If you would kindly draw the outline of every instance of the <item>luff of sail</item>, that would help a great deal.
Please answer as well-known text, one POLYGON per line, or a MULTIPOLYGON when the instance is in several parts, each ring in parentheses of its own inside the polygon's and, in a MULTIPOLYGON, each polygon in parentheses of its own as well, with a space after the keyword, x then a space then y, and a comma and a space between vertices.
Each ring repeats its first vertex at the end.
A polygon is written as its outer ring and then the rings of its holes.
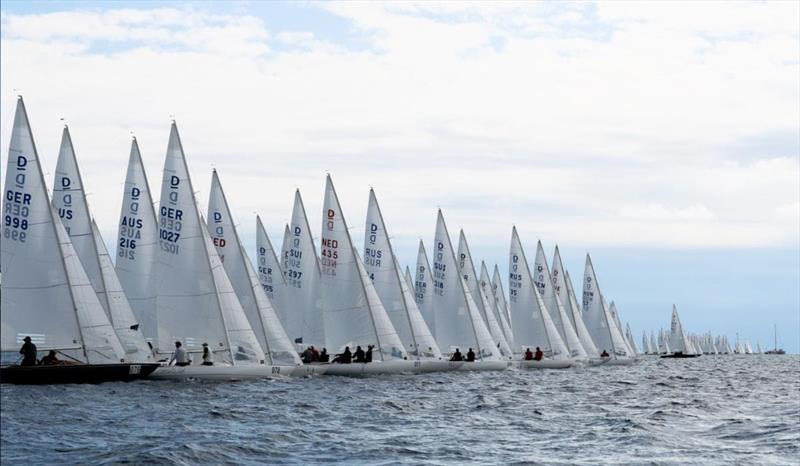
POLYGON ((386 226, 374 190, 370 189, 365 229, 364 266, 401 340, 407 344, 406 350, 411 356, 441 358, 439 347, 425 322, 405 279, 393 251, 386 226))
POLYGON ((383 361, 389 358, 406 358, 406 351, 355 249, 331 178, 327 175, 322 217, 320 263, 322 274, 322 305, 326 339, 328 349, 337 352, 342 351, 347 345, 352 350, 359 345, 365 350, 372 344, 383 361))
POLYGON ((519 357, 528 349, 540 347, 546 357, 554 359, 567 359, 569 355, 568 350, 551 319, 543 300, 536 288, 517 230, 513 226, 509 260, 509 298, 512 317, 512 325, 515 341, 512 347, 515 353, 519 357))
POLYGON ((224 258, 223 265, 246 316, 270 364, 296 365, 301 362, 299 357, 283 328, 258 278, 256 271, 244 250, 234 224, 231 211, 216 171, 213 170, 208 209, 208 227, 212 235, 212 239, 220 258, 224 258))
POLYGON ((132 139, 119 222, 115 270, 143 334, 150 342, 158 341, 158 327, 156 315, 156 298, 157 290, 155 278, 156 260, 159 245, 158 240, 159 231, 150 188, 143 165, 137 139, 132 139))
POLYGON ((0 268, 4 271, 2 292, 0 296, 0 339, 3 351, 17 351, 24 336, 31 336, 39 350, 55 349, 71 357, 91 364, 120 362, 125 360, 125 352, 104 311, 63 226, 51 205, 22 97, 17 102, 9 150, 3 201, 3 211, 6 217, 3 228, 3 240, 0 244, 0 268))

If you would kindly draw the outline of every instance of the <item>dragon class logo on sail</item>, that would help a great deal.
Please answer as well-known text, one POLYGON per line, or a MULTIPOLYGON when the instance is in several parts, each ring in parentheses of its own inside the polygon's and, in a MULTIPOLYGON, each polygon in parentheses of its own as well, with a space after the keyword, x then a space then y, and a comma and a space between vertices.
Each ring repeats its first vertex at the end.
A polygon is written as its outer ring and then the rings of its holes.
MULTIPOLYGON (((381 261, 383 252, 381 249, 373 247, 365 247, 364 260, 364 265, 375 267, 381 267, 381 261)), ((378 226, 374 223, 370 223, 367 240, 369 244, 374 246, 377 240, 377 236, 378 226)))
POLYGON ((28 160, 24 155, 18 155, 15 166, 17 172, 13 179, 16 190, 8 189, 5 196, 4 229, 3 237, 15 241, 22 243, 26 242, 27 235, 27 231, 29 224, 28 218, 30 214, 30 207, 33 196, 29 193, 25 192, 27 177, 26 173, 28 160))

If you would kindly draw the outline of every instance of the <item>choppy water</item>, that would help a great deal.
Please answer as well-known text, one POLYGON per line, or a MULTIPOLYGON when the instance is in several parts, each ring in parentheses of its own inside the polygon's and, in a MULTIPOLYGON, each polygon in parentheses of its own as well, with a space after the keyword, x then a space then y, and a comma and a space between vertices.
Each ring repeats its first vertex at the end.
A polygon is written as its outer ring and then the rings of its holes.
POLYGON ((392 464, 510 464, 514 463, 575 464, 657 463, 662 464, 798 464, 800 460, 800 356, 724 356, 677 360, 646 359, 634 367, 604 367, 549 371, 511 371, 499 373, 450 373, 407 376, 395 375, 359 379, 332 377, 229 383, 142 382, 76 386, 27 387, 1 386, 2 464, 88 464, 131 463, 188 464, 343 463, 392 464))

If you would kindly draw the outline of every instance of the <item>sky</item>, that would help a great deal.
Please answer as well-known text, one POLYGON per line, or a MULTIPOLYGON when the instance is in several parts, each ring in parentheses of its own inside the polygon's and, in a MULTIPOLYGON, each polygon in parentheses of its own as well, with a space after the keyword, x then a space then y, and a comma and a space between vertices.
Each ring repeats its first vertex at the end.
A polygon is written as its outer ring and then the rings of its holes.
POLYGON ((800 2, 423 2, 47 2, 3 0, 0 17, 0 144, 6 158, 16 95, 23 94, 48 182, 54 174, 62 125, 69 125, 92 211, 113 252, 131 135, 138 139, 152 187, 158 192, 171 118, 177 121, 202 212, 206 209, 212 167, 217 169, 248 251, 254 251, 256 212, 276 245, 290 216, 294 190, 300 188, 313 230, 319 227, 326 172, 331 174, 356 244, 362 244, 369 187, 374 187, 401 263, 413 265, 420 238, 430 250, 438 207, 442 208, 454 242, 463 227, 474 258, 507 270, 511 226, 516 224, 530 260, 540 239, 550 255, 557 243, 573 278, 581 277, 586 253, 591 253, 604 296, 615 300, 623 320, 631 323, 638 345, 642 332, 669 326, 671 306, 676 303, 688 331, 725 334, 771 347, 774 324, 782 347, 800 353, 800 2))

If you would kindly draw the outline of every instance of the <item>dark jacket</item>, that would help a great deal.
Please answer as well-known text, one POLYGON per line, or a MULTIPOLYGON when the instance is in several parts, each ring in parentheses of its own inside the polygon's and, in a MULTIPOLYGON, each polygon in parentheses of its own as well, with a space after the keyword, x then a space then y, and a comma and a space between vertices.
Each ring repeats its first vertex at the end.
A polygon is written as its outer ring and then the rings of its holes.
POLYGON ((32 342, 28 341, 23 344, 19 352, 19 353, 23 355, 23 360, 21 364, 22 366, 37 365, 37 348, 32 342))

